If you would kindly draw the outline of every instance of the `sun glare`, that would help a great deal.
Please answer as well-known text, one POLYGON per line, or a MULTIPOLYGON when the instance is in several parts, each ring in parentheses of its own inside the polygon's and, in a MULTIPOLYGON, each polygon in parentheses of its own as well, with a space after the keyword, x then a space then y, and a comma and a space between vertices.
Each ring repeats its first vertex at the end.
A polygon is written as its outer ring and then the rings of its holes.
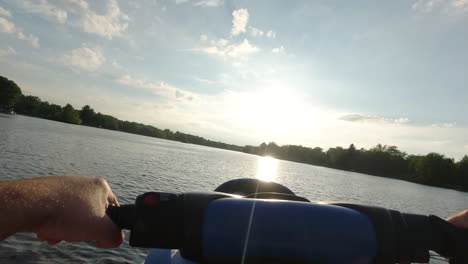
POLYGON ((324 117, 324 115, 306 103, 305 98, 298 92, 293 89, 287 89, 272 88, 268 89, 261 89, 256 91, 252 91, 241 96, 232 109, 232 115, 241 123, 243 127, 247 127, 253 130, 257 137, 267 140, 270 138, 277 140, 281 140, 285 137, 290 140, 290 137, 302 131, 309 131, 314 128, 318 129, 324 117))
POLYGON ((258 158, 257 169, 257 173, 256 178, 260 180, 267 181, 273 181, 277 179, 278 160, 274 158, 270 157, 260 157, 258 158))

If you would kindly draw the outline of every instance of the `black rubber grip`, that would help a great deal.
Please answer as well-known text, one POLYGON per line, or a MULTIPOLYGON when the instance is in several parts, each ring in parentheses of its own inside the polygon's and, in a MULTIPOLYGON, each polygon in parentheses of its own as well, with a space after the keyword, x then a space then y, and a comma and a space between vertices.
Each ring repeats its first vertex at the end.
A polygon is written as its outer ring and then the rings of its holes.
POLYGON ((131 204, 127 205, 115 206, 109 206, 106 211, 106 213, 112 220, 120 229, 125 229, 132 230, 135 223, 136 215, 135 205, 131 204))
POLYGON ((433 239, 431 248, 439 254, 445 257, 450 259, 450 264, 468 263, 468 230, 457 227, 450 223, 434 215, 430 215, 429 219, 432 226, 432 235, 433 239))

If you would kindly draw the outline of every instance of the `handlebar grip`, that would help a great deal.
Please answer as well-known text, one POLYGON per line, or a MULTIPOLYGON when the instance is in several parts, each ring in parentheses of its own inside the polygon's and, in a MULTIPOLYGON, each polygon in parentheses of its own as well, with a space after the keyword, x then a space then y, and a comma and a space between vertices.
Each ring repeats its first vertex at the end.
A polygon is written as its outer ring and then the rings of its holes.
POLYGON ((106 213, 117 226, 121 229, 125 229, 132 230, 136 220, 136 209, 135 205, 131 204, 127 204, 127 205, 116 206, 112 205, 107 208, 106 213))
POLYGON ((429 218, 432 228, 432 249, 441 255, 445 257, 450 259, 450 264, 461 263, 468 263, 468 230, 457 227, 450 223, 434 215, 430 215, 429 218))

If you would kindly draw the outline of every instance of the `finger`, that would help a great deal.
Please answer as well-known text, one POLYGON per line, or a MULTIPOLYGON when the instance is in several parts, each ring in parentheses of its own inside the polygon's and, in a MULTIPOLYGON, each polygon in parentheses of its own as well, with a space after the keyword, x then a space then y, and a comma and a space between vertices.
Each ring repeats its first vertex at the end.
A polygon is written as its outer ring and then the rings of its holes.
POLYGON ((115 225, 109 217, 105 216, 100 221, 99 225, 95 225, 98 227, 95 231, 95 239, 97 247, 104 248, 114 248, 119 246, 123 242, 124 236, 123 232, 115 225))
POLYGON ((111 192, 110 192, 107 198, 109 204, 117 205, 118 207, 119 203, 115 195, 111 192))
POLYGON ((468 210, 465 210, 465 211, 453 216, 448 218, 447 221, 453 224, 458 227, 463 228, 468 228, 468 210))

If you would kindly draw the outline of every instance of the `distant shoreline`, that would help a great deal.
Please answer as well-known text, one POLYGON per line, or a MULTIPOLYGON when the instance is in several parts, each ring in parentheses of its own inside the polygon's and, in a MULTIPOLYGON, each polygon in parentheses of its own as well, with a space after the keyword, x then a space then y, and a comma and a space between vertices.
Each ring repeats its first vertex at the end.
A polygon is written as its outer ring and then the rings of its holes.
MULTIPOLYGON (((310 163, 296 161, 292 160, 277 158, 279 160, 309 165, 338 170, 342 171, 360 173, 369 176, 395 179, 422 185, 435 187, 453 190, 463 192, 468 192, 468 190, 463 188, 462 186, 444 185, 438 185, 430 184, 422 182, 415 181, 393 177, 388 177, 379 175, 375 175, 357 171, 347 170, 335 168, 327 166, 310 164, 310 163)), ((155 137, 139 134, 132 133, 124 131, 107 129, 106 128, 74 124, 66 123, 64 124, 72 125, 76 125, 86 127, 101 129, 124 133, 134 135, 155 138, 155 137)), ((263 155, 252 153, 236 150, 231 149, 217 148, 222 149, 232 151, 258 156, 271 156, 269 155, 263 155)), ((35 116, 23 114, 19 114, 17 115, 52 121, 60 123, 64 123, 60 121, 52 120, 35 116)), ((196 144, 188 142, 184 142, 178 141, 182 143, 203 146, 207 147, 211 147, 211 146, 196 144)), ((159 138, 157 139, 172 141, 177 141, 177 140, 166 139, 164 138, 159 138)), ((1 113, 8 116, 8 113, 1 113)))
POLYGON ((262 156, 270 156, 277 159, 324 167, 376 176, 398 179, 410 182, 462 191, 468 191, 468 155, 466 155, 458 162, 441 154, 433 152, 426 155, 410 155, 401 151, 395 146, 378 144, 370 149, 358 148, 352 143, 347 149, 339 146, 325 150, 319 147, 314 148, 297 145, 278 145, 274 142, 262 143, 257 146, 248 145, 242 146, 206 139, 202 137, 185 133, 178 131, 174 132, 168 129, 161 129, 153 126, 135 122, 121 120, 115 117, 97 112, 87 104, 78 111, 70 104, 63 106, 43 101, 39 97, 28 95, 23 95, 20 88, 12 81, 0 75, 0 95, 7 99, 0 108, 17 112, 18 114, 72 124, 88 126, 157 138, 229 150, 262 156))

